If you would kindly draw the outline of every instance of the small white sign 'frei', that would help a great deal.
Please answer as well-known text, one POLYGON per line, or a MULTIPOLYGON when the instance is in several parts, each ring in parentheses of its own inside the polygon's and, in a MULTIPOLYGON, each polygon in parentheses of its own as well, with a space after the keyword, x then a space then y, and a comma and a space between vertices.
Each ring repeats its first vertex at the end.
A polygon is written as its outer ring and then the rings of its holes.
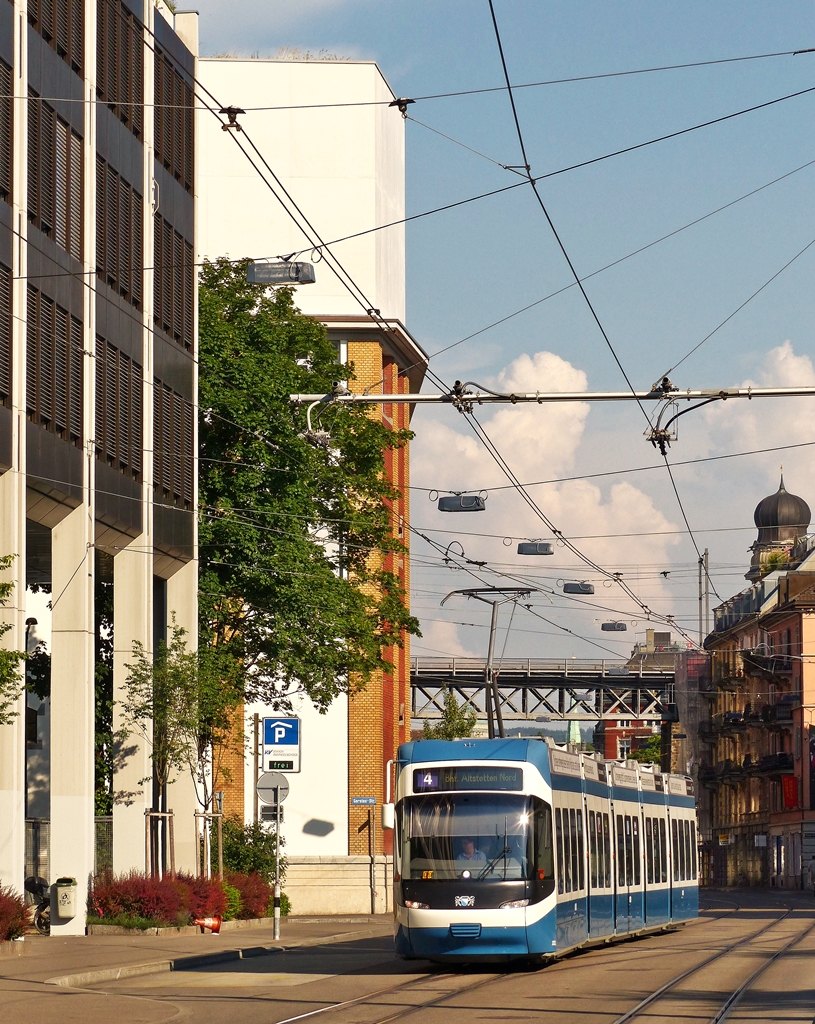
POLYGON ((263 719, 262 771, 300 772, 300 719, 295 717, 271 717, 263 719))

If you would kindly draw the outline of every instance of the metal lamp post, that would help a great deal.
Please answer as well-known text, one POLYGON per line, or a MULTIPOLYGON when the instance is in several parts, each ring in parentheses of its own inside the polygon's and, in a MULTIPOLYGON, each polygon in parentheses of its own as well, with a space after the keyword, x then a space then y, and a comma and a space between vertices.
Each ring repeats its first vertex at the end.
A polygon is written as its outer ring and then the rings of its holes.
POLYGON ((495 737, 495 728, 493 720, 493 706, 500 739, 505 736, 502 713, 500 707, 497 679, 497 674, 494 670, 494 649, 499 607, 504 604, 514 602, 535 592, 539 592, 537 588, 485 587, 456 590, 449 593, 441 602, 440 607, 451 597, 458 594, 490 604, 492 608, 487 659, 485 670, 487 723, 489 739, 495 737), (492 599, 485 595, 499 595, 500 599, 492 599))

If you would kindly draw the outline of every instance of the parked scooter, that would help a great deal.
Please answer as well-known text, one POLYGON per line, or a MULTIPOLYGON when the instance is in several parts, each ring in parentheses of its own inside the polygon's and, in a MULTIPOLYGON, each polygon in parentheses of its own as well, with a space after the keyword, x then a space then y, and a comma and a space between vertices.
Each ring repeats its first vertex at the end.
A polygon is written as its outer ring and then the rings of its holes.
POLYGON ((50 887, 45 879, 33 876, 26 879, 24 885, 25 890, 35 898, 36 906, 34 911, 33 922, 38 932, 43 935, 50 935, 50 887))

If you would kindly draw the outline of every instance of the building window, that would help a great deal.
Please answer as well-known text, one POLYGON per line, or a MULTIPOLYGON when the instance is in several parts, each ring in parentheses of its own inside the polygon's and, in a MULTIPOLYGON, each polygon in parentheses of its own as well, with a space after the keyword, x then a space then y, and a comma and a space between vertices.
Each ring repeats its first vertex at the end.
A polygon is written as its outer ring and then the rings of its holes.
POLYGON ((97 95, 137 137, 141 138, 143 125, 144 79, 143 58, 144 26, 120 0, 97 0, 97 76, 96 89, 97 95))
POLYGON ((12 185, 12 137, 13 105, 12 68, 0 59, 0 199, 11 203, 12 185))
POLYGON ((155 499, 160 502, 174 504, 187 509, 192 508, 193 498, 194 446, 193 430, 194 422, 194 411, 193 406, 161 381, 155 379, 154 384, 153 479, 155 499))
POLYGON ((126 475, 139 481, 142 471, 142 407, 143 391, 142 366, 97 335, 96 344, 96 410, 95 437, 97 458, 126 475))
POLYGON ((194 125, 193 116, 193 90, 168 57, 156 46, 154 66, 154 140, 155 158, 188 192, 192 192, 193 182, 194 125))
POLYGON ((28 157, 28 220, 78 260, 82 260, 82 138, 34 92, 29 90, 28 157))
POLYGON ((631 738, 619 738, 617 742, 618 748, 618 759, 625 759, 629 757, 631 753, 631 738))
POLYGON ((78 75, 83 76, 83 27, 84 7, 83 0, 28 0, 28 22, 78 75))
POLYGON ((163 218, 156 213, 154 224, 154 318, 155 324, 188 350, 192 348, 193 336, 194 256, 192 245, 163 218))
POLYGON ((123 178, 101 158, 97 157, 96 205, 97 227, 97 275, 127 301, 140 308, 142 297, 143 230, 142 217, 142 196, 123 178))
POLYGON ((631 720, 618 720, 617 724, 619 728, 631 728, 631 720))
POLYGON ((82 443, 83 397, 83 327, 81 321, 29 284, 27 293, 26 355, 26 404, 29 419, 79 447, 82 443))
POLYGON ((12 329, 11 296, 12 286, 12 271, 0 264, 0 405, 11 406, 12 329))

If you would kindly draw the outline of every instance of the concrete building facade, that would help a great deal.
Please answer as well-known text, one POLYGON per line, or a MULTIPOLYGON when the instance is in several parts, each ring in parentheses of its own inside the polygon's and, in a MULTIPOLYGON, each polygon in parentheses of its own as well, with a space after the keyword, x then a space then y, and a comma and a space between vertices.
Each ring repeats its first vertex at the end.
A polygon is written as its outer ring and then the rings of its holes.
MULTIPOLYGON (((274 196, 236 144, 213 118, 201 122, 200 143, 205 156, 199 171, 202 228, 199 234, 200 256, 278 260, 290 254, 315 265, 316 283, 298 288, 295 300, 302 311, 322 321, 342 360, 354 364, 353 391, 410 393, 419 390, 428 359, 405 328, 405 268, 404 227, 401 223, 329 246, 341 266, 312 249, 318 237, 326 243, 404 218, 404 120, 390 104, 395 98, 377 65, 371 62, 214 59, 199 60, 199 78, 218 104, 246 110, 239 120, 274 172, 274 196)), ((295 698, 294 712, 300 719, 302 750, 300 771, 288 775, 290 792, 283 809, 288 871, 286 889, 295 913, 358 912, 389 909, 391 836, 379 828, 379 808, 385 796, 385 774, 399 744, 410 738, 409 637, 404 646, 385 653, 394 670, 376 675, 362 693, 337 698, 325 714, 319 714, 308 701, 295 698)), ((263 815, 254 795, 255 778, 262 767, 254 743, 254 719, 272 716, 274 708, 247 706, 244 710, 241 765, 233 764, 225 798, 227 812, 240 812, 246 822, 263 815)), ((409 546, 409 453, 407 448, 388 456, 387 472, 403 495, 393 508, 393 530, 409 546)), ((410 406, 386 404, 372 412, 394 428, 409 426, 410 406)), ((408 554, 389 557, 406 590, 410 587, 408 554)))
MULTIPOLYGON (((26 870, 26 838, 39 837, 35 872, 78 879, 80 912, 73 918, 52 917, 52 935, 84 933, 84 893, 97 859, 95 800, 105 805, 105 834, 113 840, 107 858, 116 870, 144 867, 145 810, 153 806, 148 739, 134 735, 111 753, 116 772, 100 780, 96 744, 98 711, 96 670, 101 638, 112 647, 111 697, 121 690, 135 641, 152 652, 173 614, 193 639, 197 634, 196 489, 196 413, 195 134, 192 93, 197 46, 197 17, 177 14, 154 0, 17 0, 0 6, 0 483, 0 553, 12 555, 12 595, 0 612, 10 626, 1 643, 16 651, 42 640, 50 660, 50 690, 42 699, 20 695, 15 720, 0 731, 0 882, 21 891, 26 870)), ((177 865, 193 866, 193 786, 180 778, 168 800, 175 812, 177 865)))

